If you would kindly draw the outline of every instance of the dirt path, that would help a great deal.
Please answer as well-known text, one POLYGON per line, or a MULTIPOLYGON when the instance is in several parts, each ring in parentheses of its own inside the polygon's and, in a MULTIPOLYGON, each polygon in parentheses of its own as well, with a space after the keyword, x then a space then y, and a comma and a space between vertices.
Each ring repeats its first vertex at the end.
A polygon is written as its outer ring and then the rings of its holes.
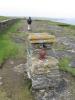
POLYGON ((18 66, 17 65, 22 63, 22 64, 26 62, 21 59, 17 61, 14 61, 10 59, 8 60, 7 60, 3 67, 3 70, 2 68, 0 75, 1 73, 3 84, 4 85, 2 85, 7 94, 8 99, 9 98, 13 98, 9 100, 22 100, 20 99, 25 100, 21 98, 23 98, 23 96, 21 92, 24 88, 24 84, 23 73, 22 74, 20 73, 15 72, 14 67, 14 66, 18 66))

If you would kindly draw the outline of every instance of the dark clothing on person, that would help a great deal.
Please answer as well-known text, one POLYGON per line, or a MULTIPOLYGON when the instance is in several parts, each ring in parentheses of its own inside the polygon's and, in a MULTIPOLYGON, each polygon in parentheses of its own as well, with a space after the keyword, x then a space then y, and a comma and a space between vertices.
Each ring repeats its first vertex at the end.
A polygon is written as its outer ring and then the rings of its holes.
POLYGON ((30 16, 27 20, 27 23, 30 24, 32 23, 32 20, 30 16))

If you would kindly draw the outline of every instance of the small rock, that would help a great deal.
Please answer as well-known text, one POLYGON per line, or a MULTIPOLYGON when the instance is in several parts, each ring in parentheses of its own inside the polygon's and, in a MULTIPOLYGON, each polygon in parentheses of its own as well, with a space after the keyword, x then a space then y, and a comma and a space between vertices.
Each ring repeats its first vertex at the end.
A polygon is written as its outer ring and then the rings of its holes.
POLYGON ((0 87, 3 83, 4 82, 0 82, 0 87))
POLYGON ((63 44, 67 46, 68 44, 69 46, 69 43, 63 42, 63 44))
POLYGON ((69 67, 75 68, 75 61, 72 61, 69 65, 69 67))
POLYGON ((71 49, 73 50, 66 50, 73 53, 75 53, 75 50, 71 49))
POLYGON ((2 77, 0 77, 0 80, 2 80, 2 77))
POLYGON ((14 64, 14 61, 10 61, 10 64, 14 64))

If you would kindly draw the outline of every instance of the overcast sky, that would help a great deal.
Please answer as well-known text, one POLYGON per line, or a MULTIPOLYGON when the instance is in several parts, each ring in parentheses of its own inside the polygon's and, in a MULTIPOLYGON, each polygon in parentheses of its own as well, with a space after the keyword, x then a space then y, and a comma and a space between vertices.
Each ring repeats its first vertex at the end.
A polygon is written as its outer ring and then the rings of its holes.
POLYGON ((62 18, 66 18, 64 17, 69 18, 74 18, 75 16, 75 0, 0 0, 0 15, 13 16, 29 16, 44 17, 55 17, 55 18, 57 17, 62 18))

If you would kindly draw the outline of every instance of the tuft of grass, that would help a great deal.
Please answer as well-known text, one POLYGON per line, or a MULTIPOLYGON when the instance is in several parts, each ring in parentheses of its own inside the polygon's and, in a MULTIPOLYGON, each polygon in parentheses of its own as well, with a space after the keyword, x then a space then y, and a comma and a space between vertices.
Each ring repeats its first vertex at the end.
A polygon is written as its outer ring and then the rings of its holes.
POLYGON ((66 57, 59 59, 59 66, 61 70, 62 68, 65 72, 69 64, 69 59, 66 57))
POLYGON ((75 76, 75 68, 74 68, 70 66, 69 65, 70 59, 68 57, 64 57, 65 58, 61 58, 59 61, 59 69, 70 73, 74 76, 75 76))

